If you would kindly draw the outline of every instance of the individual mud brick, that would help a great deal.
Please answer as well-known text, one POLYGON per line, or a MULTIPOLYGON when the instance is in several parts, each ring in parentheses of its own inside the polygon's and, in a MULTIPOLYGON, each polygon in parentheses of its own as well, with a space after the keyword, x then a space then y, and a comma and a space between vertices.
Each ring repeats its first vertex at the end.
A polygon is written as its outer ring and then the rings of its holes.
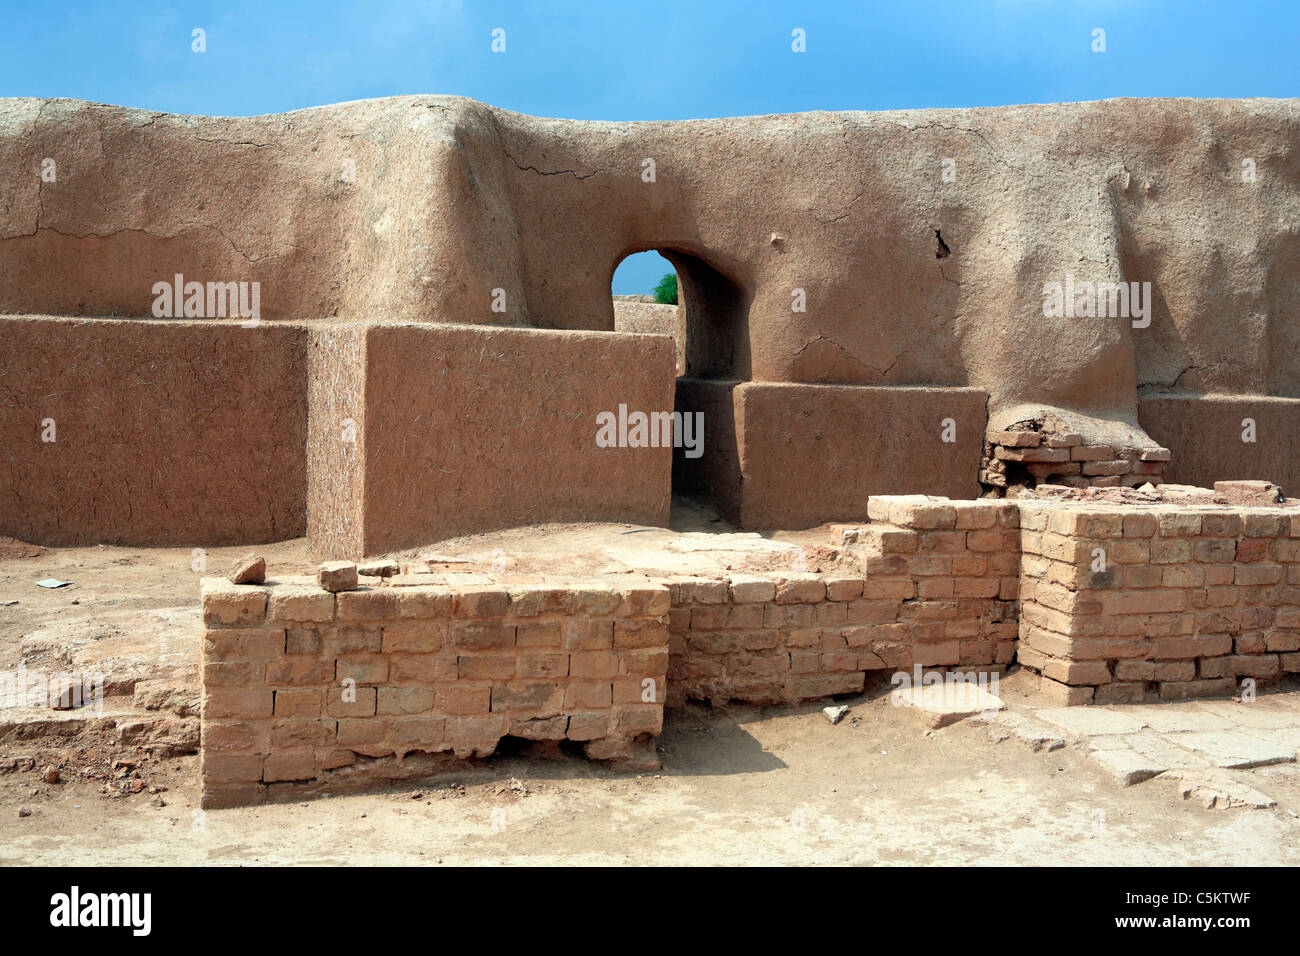
POLYGON ((202 669, 202 682, 204 687, 229 687, 244 688, 260 682, 265 667, 261 661, 220 661, 204 662, 202 669))
POLYGON ((205 630, 201 641, 203 660, 209 662, 242 660, 246 661, 265 662, 282 656, 285 645, 285 630, 276 628, 242 628, 232 629, 205 630))
POLYGON ((486 681, 478 682, 455 681, 439 683, 435 688, 436 698, 434 711, 450 715, 462 716, 487 714, 491 710, 492 684, 486 681))
POLYGON ((200 775, 206 790, 208 784, 241 783, 255 782, 261 780, 265 758, 263 755, 241 755, 211 754, 205 751, 202 755, 200 766, 200 775))
POLYGON ((601 710, 609 707, 612 702, 612 678, 596 680, 571 679, 565 689, 564 709, 571 712, 601 710))
POLYGON ((322 713, 322 691, 315 689, 299 688, 276 689, 274 697, 274 716, 279 717, 302 718, 319 718, 322 713))
MULTIPOLYGON (((576 585, 571 588, 571 598, 568 606, 574 616, 601 617, 608 617, 619 613, 623 603, 621 593, 612 586, 599 582, 594 582, 589 584, 576 585)), ((661 613, 666 613, 666 607, 661 613)))
POLYGON ((457 679, 459 671, 457 657, 449 653, 436 654, 395 654, 390 659, 390 680, 395 684, 418 684, 457 679))
MULTIPOLYGON (((665 673, 668 665, 669 651, 663 647, 649 649, 629 650, 618 653, 617 674, 641 677, 659 677, 665 673)), ((771 640, 770 644, 766 641, 750 641, 754 634, 746 633, 741 636, 742 647, 750 650, 774 648, 776 635, 765 632, 755 632, 771 640)))
POLYGON ((576 618, 563 621, 564 649, 572 652, 607 650, 613 646, 615 624, 610 621, 595 621, 587 619, 576 618))
POLYGON ((341 622, 364 621, 383 621, 397 618, 400 589, 390 588, 362 588, 360 589, 340 592, 336 597, 336 609, 337 619, 341 622))
POLYGON ((461 621, 452 621, 448 627, 447 646, 463 651, 501 650, 515 647, 515 630, 513 626, 495 622, 461 621))
POLYGON ((388 719, 371 718, 369 719, 340 719, 337 723, 337 742, 340 747, 362 747, 378 744, 386 739, 388 731, 388 719))
POLYGON ((728 578, 731 600, 737 604, 746 604, 772 602, 775 598, 776 584, 773 579, 752 575, 733 575, 728 578))
POLYGON ((1146 687, 1144 683, 1138 682, 1114 682, 1097 686, 1093 695, 1092 704, 1133 704, 1142 703, 1146 696, 1146 687))
POLYGON ((1156 538, 1151 541, 1150 560, 1151 564, 1164 564, 1185 563, 1192 560, 1193 550, 1193 543, 1190 539, 1182 538, 1156 538))
POLYGON ((321 632, 315 628, 289 627, 286 631, 285 654, 290 655, 313 655, 322 653, 324 642, 321 632))
POLYGON ((864 583, 864 597, 869 600, 888 599, 897 599, 904 600, 916 597, 916 583, 909 579, 869 579, 864 583))
POLYGON ((460 679, 471 680, 507 680, 515 676, 515 655, 511 653, 479 653, 458 655, 458 675, 460 679))
POLYGON ((267 728, 267 721, 243 721, 205 718, 202 727, 202 748, 205 753, 214 752, 238 752, 259 751, 264 753, 269 745, 269 736, 267 728))
POLYGON ((1095 688, 1091 686, 1068 685, 1043 676, 1039 683, 1039 692, 1043 699, 1058 706, 1078 706, 1087 704, 1092 702, 1095 694, 1095 688))
POLYGON ((267 592, 264 588, 234 585, 224 579, 204 578, 202 584, 202 608, 204 623, 211 627, 246 627, 259 624, 264 620, 267 603, 267 592))
POLYGON ((614 653, 599 651, 576 651, 570 654, 570 675, 575 678, 611 678, 618 673, 618 658, 614 653))
POLYGON ((1277 584, 1283 580, 1283 569, 1281 565, 1273 564, 1250 564, 1239 566, 1235 569, 1234 584, 1238 586, 1255 586, 1277 584))
POLYGON ((510 614, 517 618, 529 618, 558 613, 571 614, 573 610, 571 606, 572 596, 571 590, 563 586, 541 582, 513 585, 509 588, 510 614))
POLYGON ((804 572, 781 575, 776 577, 776 587, 775 604, 812 604, 824 600, 826 595, 824 581, 818 574, 804 572))
POLYGON ((267 663, 265 673, 265 682, 273 687, 304 685, 318 685, 328 683, 333 680, 335 667, 332 660, 306 657, 281 658, 267 663))
POLYGON ((322 589, 332 592, 343 592, 355 589, 358 585, 358 573, 355 563, 343 561, 331 561, 320 564, 317 574, 317 581, 322 589))
POLYGON ((389 679, 390 659, 382 655, 358 655, 349 657, 336 659, 334 679, 338 682, 349 678, 360 684, 377 684, 385 682, 389 679))
POLYGON ((498 619, 505 616, 510 606, 510 596, 504 588, 493 586, 476 586, 461 588, 453 593, 452 604, 452 616, 459 618, 479 620, 498 619))
POLYGON ((1242 533, 1249 538, 1272 538, 1288 534, 1288 517, 1280 514, 1247 512, 1242 517, 1242 533))
POLYGON ((569 658, 568 653, 558 653, 542 651, 520 651, 517 658, 516 673, 521 678, 560 678, 568 676, 569 658))
POLYGON ((570 718, 564 715, 548 718, 537 718, 522 720, 512 720, 508 735, 528 740, 543 741, 561 740, 565 738, 570 718))
POLYGON ((1194 542, 1192 551, 1194 559, 1201 563, 1231 563, 1235 561, 1237 546, 1235 541, 1231 539, 1201 539, 1194 542))
POLYGON ((1180 660, 1178 661, 1158 661, 1152 662, 1152 675, 1151 680, 1161 682, 1179 682, 1193 680, 1196 675, 1197 663, 1193 660, 1180 660))
POLYGON ((1114 448, 1107 446, 1099 446, 1079 445, 1071 448, 1070 458, 1075 461, 1094 461, 1113 460, 1115 456, 1114 448))
POLYGON ((369 653, 379 653, 382 648, 382 630, 378 627, 365 627, 357 625, 348 625, 325 629, 322 633, 324 640, 324 652, 326 656, 335 657, 352 654, 369 653))
POLYGON ((1235 560, 1239 563, 1246 563, 1267 560, 1269 540, 1261 538, 1244 538, 1236 542, 1235 560))
POLYGON ((326 712, 328 716, 341 718, 348 717, 366 717, 376 715, 376 687, 360 687, 350 688, 334 687, 327 690, 326 703, 326 712))
POLYGON ((431 654, 441 650, 446 645, 447 625, 425 621, 404 621, 397 623, 385 624, 382 629, 382 653, 387 654, 407 652, 408 653, 431 654))
POLYGON ((610 731, 612 714, 608 712, 599 713, 576 713, 569 717, 566 737, 571 740, 578 741, 586 741, 599 739, 608 735, 610 731))
POLYGON ((669 613, 671 602, 669 589, 662 585, 648 583, 643 585, 631 586, 623 585, 620 590, 622 604, 621 615, 625 617, 649 617, 658 618, 669 613))
POLYGON ((292 753, 274 753, 267 756, 264 764, 263 781, 268 783, 282 781, 302 781, 314 779, 319 774, 314 751, 292 753))
POLYGON ((747 630, 762 629, 764 622, 764 607, 759 604, 741 604, 727 606, 724 627, 731 630, 747 630))
POLYGON ((204 687, 202 711, 204 721, 219 718, 233 718, 254 719, 271 717, 273 709, 273 692, 269 689, 256 688, 252 689, 219 687, 204 687))
POLYGON ((552 621, 542 622, 527 620, 516 625, 516 646, 521 649, 530 648, 542 649, 547 648, 558 649, 563 647, 564 639, 562 623, 558 621, 552 621))
POLYGON ((1164 538, 1196 536, 1202 533, 1202 517, 1199 513, 1179 512, 1162 512, 1157 515, 1157 522, 1159 534, 1164 538))
POLYGON ((1043 676, 1065 684, 1076 685, 1095 685, 1108 683, 1113 679, 1108 664, 1103 661, 1072 661, 1050 660, 1042 665, 1041 672, 1043 676))
POLYGON ((668 629, 666 625, 657 621, 620 620, 615 622, 613 630, 613 644, 615 648, 624 649, 651 648, 666 648, 668 640, 668 629))
POLYGON ((663 717, 663 707, 658 704, 646 704, 635 703, 614 706, 612 714, 612 725, 616 734, 631 736, 643 734, 657 735, 662 731, 663 717))
POLYGON ((446 587, 426 585, 415 587, 398 587, 393 589, 398 603, 398 617, 405 619, 442 619, 450 616, 453 598, 452 591, 446 587))
POLYGON ((436 694, 433 688, 426 686, 408 686, 402 687, 387 686, 379 688, 375 713, 382 716, 393 715, 421 714, 431 710, 434 706, 436 694))
POLYGON ((311 586, 277 585, 270 588, 267 612, 267 621, 311 622, 328 623, 334 619, 335 594, 311 586))
POLYGON ((675 603, 718 604, 728 601, 729 589, 726 581, 696 578, 676 579, 671 586, 676 589, 679 595, 675 603))
POLYGON ((564 707, 565 689, 562 684, 553 682, 535 682, 513 681, 492 685, 490 695, 490 710, 494 713, 509 713, 516 716, 547 717, 556 716, 564 707))
POLYGON ((1181 636, 1161 637, 1152 641, 1150 647, 1151 656, 1159 660, 1175 660, 1226 655, 1231 652, 1233 645, 1232 637, 1227 634, 1199 634, 1195 636, 1181 636))
POLYGON ((692 630, 711 630, 727 628, 732 605, 698 605, 691 608, 691 619, 690 626, 692 630))
POLYGON ((1074 508, 1066 508, 1054 512, 1050 517, 1049 528, 1053 533, 1071 536, 1079 536, 1091 538, 1108 538, 1121 536, 1123 532, 1123 515, 1119 513, 1098 512, 1086 511, 1074 508))
POLYGON ((443 748, 446 737, 446 719, 439 716, 398 716, 389 721, 388 739, 394 747, 429 752, 435 752, 443 748))

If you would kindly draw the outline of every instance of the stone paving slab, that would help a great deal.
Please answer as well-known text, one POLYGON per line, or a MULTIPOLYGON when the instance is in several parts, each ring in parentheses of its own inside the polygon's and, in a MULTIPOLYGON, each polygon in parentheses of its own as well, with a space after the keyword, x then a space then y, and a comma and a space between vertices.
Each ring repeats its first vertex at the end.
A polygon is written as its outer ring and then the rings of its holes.
POLYGON ((1005 706, 1001 699, 978 685, 962 682, 946 683, 898 690, 896 699, 899 704, 909 708, 927 726, 938 729, 973 715, 1001 711, 1005 706))
POLYGON ((1234 703, 1226 701, 1206 701, 1199 704, 1200 709, 1222 720, 1226 720, 1243 727, 1262 729, 1284 729, 1293 728, 1300 729, 1300 711, 1279 708, 1271 701, 1257 701, 1253 703, 1234 703))
POLYGON ((1174 735, 1179 745, 1206 755, 1210 763, 1216 767, 1243 769, 1281 763, 1295 763, 1295 750, 1279 743, 1238 731, 1218 731, 1214 732, 1191 732, 1174 735))
POLYGON ((1064 707, 1037 710, 1036 716, 1079 736, 1134 733, 1143 729, 1146 721, 1133 716, 1098 707, 1064 707))

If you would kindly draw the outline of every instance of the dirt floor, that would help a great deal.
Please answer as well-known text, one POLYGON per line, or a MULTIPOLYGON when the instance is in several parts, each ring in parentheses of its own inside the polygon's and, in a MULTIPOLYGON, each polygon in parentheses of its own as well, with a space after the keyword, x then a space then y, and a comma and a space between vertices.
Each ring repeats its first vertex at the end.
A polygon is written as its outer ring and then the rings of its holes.
MULTIPOLYGON (((196 556, 190 549, 83 548, 46 550, 0 541, 0 666, 100 668, 123 688, 139 682, 135 695, 109 696, 103 714, 35 708, 0 709, 0 864, 610 864, 1207 864, 1300 864, 1300 773, 1292 761, 1223 772, 1276 806, 1208 810, 1205 799, 1163 775, 1125 787, 1095 753, 1116 735, 1079 732, 1045 721, 1046 705, 1020 693, 1015 676, 1002 682, 1008 711, 931 730, 915 711, 891 705, 886 687, 835 703, 850 705, 848 716, 833 726, 817 705, 789 708, 691 706, 669 714, 658 746, 664 770, 649 775, 621 774, 576 758, 542 761, 500 756, 441 776, 423 787, 233 810, 198 811, 195 692, 199 631, 196 556), (74 582, 52 591, 34 585, 47 576, 74 582)), ((510 563, 511 570, 532 570, 563 556, 569 573, 620 568, 791 566, 813 569, 836 558, 825 531, 769 539, 731 534, 705 514, 686 514, 675 532, 604 525, 519 530, 441 543, 436 554, 510 563)), ((271 575, 309 572, 315 565, 301 540, 262 547, 271 575)), ((1288 685, 1261 696, 1261 710, 1300 717, 1300 689, 1288 685)), ((202 554, 208 573, 220 573, 248 548, 223 548, 202 554)))

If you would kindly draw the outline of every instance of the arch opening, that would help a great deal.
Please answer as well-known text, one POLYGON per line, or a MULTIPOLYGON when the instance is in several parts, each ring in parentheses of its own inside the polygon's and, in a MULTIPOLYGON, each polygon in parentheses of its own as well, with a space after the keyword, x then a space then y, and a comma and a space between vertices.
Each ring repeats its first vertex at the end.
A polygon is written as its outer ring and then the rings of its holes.
POLYGON ((700 256, 674 247, 635 247, 619 257, 612 279, 616 331, 672 333, 677 345, 677 378, 673 411, 680 416, 684 434, 696 441, 673 448, 671 525, 680 530, 729 530, 739 508, 740 466, 731 395, 736 384, 750 377, 747 325, 748 296, 741 286, 700 256), (651 290, 669 276, 676 277, 677 304, 655 303, 651 290), (655 274, 666 265, 673 271, 655 274))

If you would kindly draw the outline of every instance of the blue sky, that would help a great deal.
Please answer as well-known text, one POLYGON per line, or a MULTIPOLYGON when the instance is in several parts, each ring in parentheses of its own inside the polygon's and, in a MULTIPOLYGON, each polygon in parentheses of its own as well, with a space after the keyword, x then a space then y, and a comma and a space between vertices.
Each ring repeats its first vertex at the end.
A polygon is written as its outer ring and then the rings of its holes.
MULTIPOLYGON (((42 4, 6 1, 0 21, 0 96, 72 97, 179 113, 252 115, 370 97, 411 93, 459 94, 522 112, 583 119, 677 119, 821 109, 877 109, 973 106, 1088 100, 1115 96, 1282 97, 1300 93, 1300 0, 894 0, 888 3, 739 0, 495 0, 421 0, 417 2, 200 2, 171 4, 62 2, 42 4), (206 53, 191 52, 191 30, 206 30, 206 53), (492 53, 492 29, 505 29, 506 52, 492 53), (791 51, 791 31, 805 30, 806 53, 791 51), (1106 53, 1092 52, 1093 29, 1105 29, 1106 53)), ((616 276, 615 292, 647 292, 668 265, 651 253, 626 260, 616 276)))

